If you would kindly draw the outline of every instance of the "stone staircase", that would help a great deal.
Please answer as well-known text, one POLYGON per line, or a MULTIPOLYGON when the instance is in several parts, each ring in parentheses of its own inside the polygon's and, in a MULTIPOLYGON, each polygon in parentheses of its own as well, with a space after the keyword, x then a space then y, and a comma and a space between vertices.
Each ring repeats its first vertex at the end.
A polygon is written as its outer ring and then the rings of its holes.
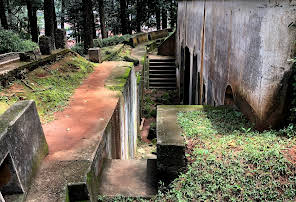
POLYGON ((159 57, 149 57, 149 88, 152 89, 176 89, 176 71, 175 58, 157 56, 159 57))

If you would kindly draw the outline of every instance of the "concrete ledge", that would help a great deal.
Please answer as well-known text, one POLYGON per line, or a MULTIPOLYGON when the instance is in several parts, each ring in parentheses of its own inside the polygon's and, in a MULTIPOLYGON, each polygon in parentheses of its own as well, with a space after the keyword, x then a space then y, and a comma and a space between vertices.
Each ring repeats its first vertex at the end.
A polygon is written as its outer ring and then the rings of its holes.
POLYGON ((22 194, 26 195, 29 189, 31 182, 37 171, 41 162, 48 152, 48 148, 34 101, 23 101, 15 104, 0 117, 0 164, 1 168, 6 167, 6 172, 0 172, 1 177, 7 177, 5 182, 0 186, 0 190, 5 198, 15 194, 22 194))

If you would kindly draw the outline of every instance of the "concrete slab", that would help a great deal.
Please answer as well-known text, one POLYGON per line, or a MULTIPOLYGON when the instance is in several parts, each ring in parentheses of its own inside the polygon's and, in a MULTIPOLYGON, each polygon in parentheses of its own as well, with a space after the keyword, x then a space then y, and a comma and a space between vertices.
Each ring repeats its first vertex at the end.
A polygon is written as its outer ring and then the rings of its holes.
POLYGON ((153 169, 148 168, 147 160, 106 160, 105 167, 102 173, 102 177, 101 181, 102 183, 99 190, 100 195, 107 196, 115 196, 120 195, 130 197, 150 197, 157 194, 157 190, 150 181, 154 178, 150 175, 148 171, 153 169))

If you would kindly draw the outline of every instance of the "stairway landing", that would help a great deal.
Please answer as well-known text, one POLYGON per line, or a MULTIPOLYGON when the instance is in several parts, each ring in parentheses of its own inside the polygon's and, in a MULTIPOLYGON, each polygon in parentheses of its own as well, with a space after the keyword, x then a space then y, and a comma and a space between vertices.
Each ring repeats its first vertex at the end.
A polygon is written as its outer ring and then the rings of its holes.
POLYGON ((153 174, 157 169, 152 167, 156 166, 156 161, 152 160, 106 160, 104 168, 102 172, 101 183, 99 191, 100 195, 110 197, 114 196, 137 197, 149 198, 157 194, 157 190, 154 185, 153 182, 154 177, 153 174))

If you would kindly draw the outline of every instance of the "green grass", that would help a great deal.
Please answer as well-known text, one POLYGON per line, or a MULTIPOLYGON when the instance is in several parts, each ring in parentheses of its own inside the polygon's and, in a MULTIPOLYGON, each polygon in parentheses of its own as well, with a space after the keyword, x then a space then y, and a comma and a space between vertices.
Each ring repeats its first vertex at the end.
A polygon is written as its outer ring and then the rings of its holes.
POLYGON ((62 110, 68 103, 70 97, 74 91, 81 83, 93 69, 94 65, 83 58, 74 56, 69 56, 62 60, 62 63, 56 67, 51 69, 47 67, 41 67, 27 74, 25 79, 16 81, 11 86, 17 85, 20 90, 16 90, 12 95, 11 92, 11 88, 1 89, 0 104, 1 109, 0 110, 2 112, 6 110, 10 106, 16 102, 22 100, 35 100, 37 106, 38 112, 41 118, 42 122, 47 122, 53 120, 53 113, 57 111, 62 110))
POLYGON ((225 108, 213 109, 189 112, 178 113, 178 123, 183 128, 187 146, 187 152, 188 166, 187 171, 174 181, 169 192, 165 194, 160 192, 158 196, 158 200, 177 201, 190 201, 194 200, 203 201, 260 201, 264 200, 269 201, 295 201, 296 197, 296 176, 295 165, 287 159, 287 151, 295 145, 295 138, 288 138, 282 135, 283 133, 270 130, 260 133, 254 130, 252 125, 243 117, 241 113, 231 109, 225 108))

